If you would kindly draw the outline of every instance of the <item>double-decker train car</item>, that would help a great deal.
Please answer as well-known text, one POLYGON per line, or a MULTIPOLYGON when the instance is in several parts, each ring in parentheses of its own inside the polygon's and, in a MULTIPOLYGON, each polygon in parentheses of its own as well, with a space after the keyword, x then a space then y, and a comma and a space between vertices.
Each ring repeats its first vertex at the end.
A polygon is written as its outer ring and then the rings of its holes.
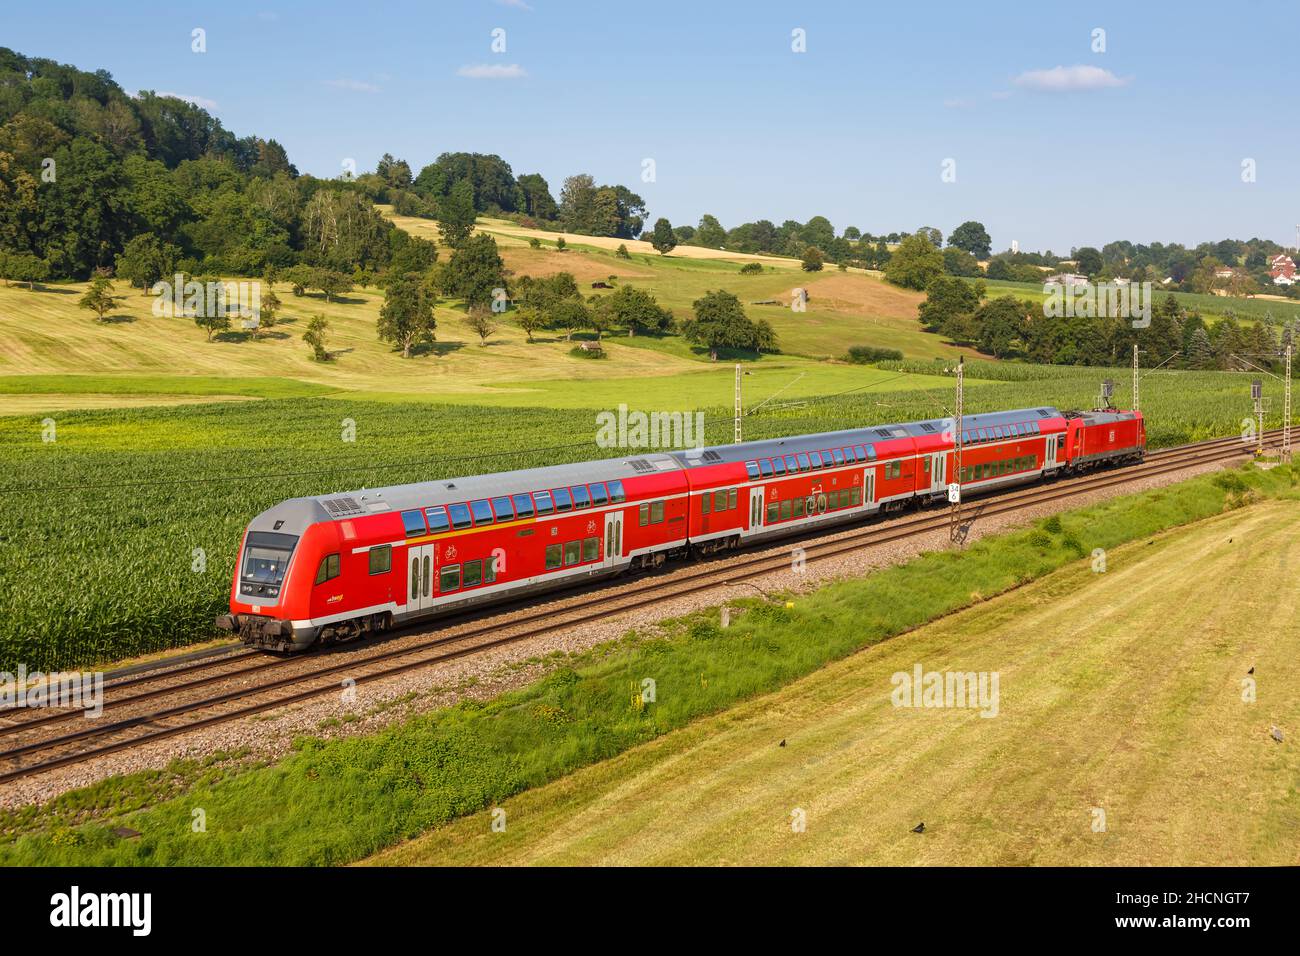
POLYGON ((231 590, 230 611, 216 622, 249 644, 275 650, 300 650, 316 642, 343 640, 443 613, 526 595, 695 553, 703 554, 941 500, 951 482, 959 482, 965 494, 992 491, 1073 470, 1140 460, 1145 450, 1144 421, 1136 412, 1062 413, 1051 407, 966 416, 962 421, 962 470, 955 476, 953 421, 938 419, 429 482, 288 500, 256 517, 245 532, 231 590))

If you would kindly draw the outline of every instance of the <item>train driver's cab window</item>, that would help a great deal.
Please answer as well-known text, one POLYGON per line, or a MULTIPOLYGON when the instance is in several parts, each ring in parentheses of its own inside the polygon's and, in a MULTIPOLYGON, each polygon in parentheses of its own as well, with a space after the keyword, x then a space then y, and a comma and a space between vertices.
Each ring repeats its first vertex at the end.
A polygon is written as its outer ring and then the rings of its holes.
POLYGON ((339 576, 340 572, 340 555, 336 553, 327 556, 323 558, 319 567, 315 581, 316 584, 320 584, 339 576))

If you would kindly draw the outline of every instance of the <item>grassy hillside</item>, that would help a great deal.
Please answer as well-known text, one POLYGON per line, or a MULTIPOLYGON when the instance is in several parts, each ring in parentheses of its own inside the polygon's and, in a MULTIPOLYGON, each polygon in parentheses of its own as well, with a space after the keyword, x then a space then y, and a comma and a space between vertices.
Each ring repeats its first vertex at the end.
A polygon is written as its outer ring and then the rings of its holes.
MULTIPOLYGON (((707 354, 676 336, 606 336, 607 359, 588 361, 568 354, 574 343, 547 331, 530 344, 507 315, 485 346, 468 329, 458 302, 445 302, 437 308, 437 344, 406 360, 375 336, 383 290, 363 287, 329 303, 317 294, 294 297, 284 283, 275 290, 285 305, 276 330, 256 340, 237 328, 210 341, 190 320, 151 315, 152 297, 116 283, 122 301, 103 324, 77 305, 85 284, 38 285, 37 289, 0 285, 0 391, 10 412, 186 401, 196 393, 212 398, 267 395, 269 379, 292 380, 278 390, 488 403, 573 405, 574 382, 584 382, 584 405, 610 405, 626 399, 628 378, 648 378, 648 391, 636 390, 647 403, 683 396, 665 407, 725 402, 730 387, 714 390, 707 354), (323 314, 330 323, 328 346, 337 358, 328 364, 314 362, 300 336, 314 314, 323 314), (226 389, 211 385, 218 378, 230 382, 226 389)), ((583 288, 617 275, 615 282, 649 289, 681 319, 690 315, 691 303, 709 289, 726 288, 744 300, 752 317, 769 319, 779 336, 782 353, 746 363, 787 382, 802 373, 801 394, 833 392, 849 386, 850 373, 824 364, 858 343, 898 349, 910 358, 951 358, 958 350, 919 329, 914 313, 919 296, 860 273, 825 272, 811 276, 790 267, 790 260, 773 260, 765 274, 742 277, 736 258, 698 258, 696 249, 665 257, 637 250, 628 261, 601 247, 585 245, 562 252, 530 248, 523 237, 499 232, 506 267, 519 276, 571 271, 583 288), (809 310, 798 314, 784 305, 747 305, 768 299, 788 303, 796 285, 809 290, 809 310)), ((400 225, 418 234, 436 230, 430 221, 397 217, 400 225)), ((488 232, 506 227, 494 222, 483 223, 488 232)))
POLYGON ((1257 586, 1300 560, 1300 516, 1292 502, 1271 502, 1111 551, 1104 576, 1082 562, 1027 587, 830 665, 793 685, 672 733, 656 741, 504 802, 507 832, 493 833, 483 815, 464 819, 374 859, 381 864, 705 865, 1296 865, 1300 802, 1293 785, 1300 763, 1295 747, 1271 740, 1270 725, 1294 727, 1300 716, 1300 670, 1293 641, 1275 639, 1300 624, 1300 598, 1257 586), (998 716, 985 719, 972 709, 897 708, 891 703, 892 674, 911 671, 919 661, 927 671, 1000 672, 998 716), (1243 703, 1242 678, 1254 667, 1259 701, 1243 703), (792 809, 806 812, 806 832, 792 832, 792 809), (1105 811, 1105 832, 1093 832, 1094 807, 1105 811))

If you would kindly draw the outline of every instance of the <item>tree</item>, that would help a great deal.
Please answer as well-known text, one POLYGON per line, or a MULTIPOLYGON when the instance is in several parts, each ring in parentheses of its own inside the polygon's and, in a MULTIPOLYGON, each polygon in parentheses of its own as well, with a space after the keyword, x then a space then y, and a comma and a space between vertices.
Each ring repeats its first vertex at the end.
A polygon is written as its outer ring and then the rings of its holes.
POLYGON ((138 285, 146 291, 163 277, 172 274, 179 251, 176 247, 163 243, 152 233, 145 232, 138 235, 128 241, 116 260, 116 273, 132 285, 138 285))
POLYGON ((497 245, 492 236, 482 233, 469 238, 461 247, 454 250, 442 274, 443 292, 462 299, 469 306, 490 306, 496 297, 495 289, 505 289, 504 263, 499 254, 497 245))
POLYGON ((556 249, 558 252, 562 252, 566 250, 567 244, 565 238, 561 236, 556 241, 556 249))
POLYGON ((326 347, 326 336, 328 329, 328 322, 323 314, 316 314, 310 321, 301 339, 312 348, 314 360, 320 362, 330 361, 331 356, 326 347))
POLYGON ((893 284, 918 290, 925 290, 933 280, 943 272, 943 258, 941 253, 927 237, 918 233, 904 237, 885 266, 885 278, 893 284))
POLYGON ((26 283, 29 290, 34 290, 34 283, 45 281, 50 275, 49 263, 30 253, 14 253, 8 255, 5 260, 6 278, 22 283, 26 283))
POLYGON ((1077 271, 1086 276, 1095 276, 1103 267, 1103 259, 1100 251, 1092 247, 1085 247, 1075 250, 1073 257, 1076 262, 1077 271))
POLYGON ((488 338, 498 330, 498 326, 493 320, 491 311, 487 307, 481 306, 473 306, 468 311, 466 321, 468 326, 480 339, 480 345, 485 346, 488 338))
POLYGON ((380 341, 388 342, 401 349, 404 358, 410 358, 412 345, 433 340, 436 326, 433 304, 418 276, 413 273, 390 279, 385 290, 385 299, 379 315, 377 330, 380 341))
POLYGON ((107 313, 115 307, 119 297, 112 294, 113 287, 110 280, 104 276, 98 276, 92 282, 88 289, 79 300, 79 306, 95 312, 99 321, 103 321, 107 313))
POLYGON ((311 272, 310 286, 320 289, 325 296, 327 302, 332 301, 332 297, 351 291, 353 287, 352 281, 344 274, 333 270, 325 269, 316 269, 311 272))
MULTIPOLYGON (((628 249, 625 244, 620 244, 617 248, 615 253, 616 257, 623 259, 630 259, 631 257, 628 249)), ((674 248, 677 243, 676 240, 676 234, 674 234, 674 248)))
POLYGON ((723 246, 726 241, 726 233, 717 218, 706 213, 701 219, 698 227, 693 236, 693 244, 710 248, 717 248, 723 246))
POLYGON ((263 280, 267 287, 266 293, 260 297, 260 303, 258 319, 257 335, 270 331, 276 325, 278 313, 283 304, 274 291, 270 276, 263 280))
POLYGON ((687 322, 683 331, 688 342, 708 347, 712 361, 716 361, 720 348, 730 348, 756 350, 765 345, 770 350, 775 349, 776 342, 770 328, 762 329, 748 319, 738 298, 725 290, 708 292, 692 304, 694 317, 687 322))
POLYGON ((1020 303, 1014 296, 1006 295, 985 303, 974 313, 974 321, 978 331, 978 346, 981 351, 999 358, 1005 357, 1012 352, 1014 342, 1021 338, 1024 314, 1020 303))
POLYGON ((437 220, 440 232, 445 243, 453 249, 459 248, 467 241, 473 230, 476 218, 473 190, 470 180, 464 179, 456 183, 449 195, 440 200, 437 207, 437 220))
POLYGON ((967 221, 958 226, 949 237, 949 246, 969 253, 979 259, 987 258, 991 251, 991 238, 982 223, 975 221, 967 221))
POLYGON ((658 305, 653 295, 646 291, 622 284, 615 292, 600 299, 594 310, 609 317, 610 323, 627 329, 630 338, 639 330, 661 332, 668 331, 672 321, 672 313, 658 305))
POLYGON ((802 258, 801 267, 803 271, 810 272, 821 271, 824 266, 824 257, 822 252, 816 245, 810 245, 805 248, 802 258))
POLYGON ((526 307, 516 311, 515 321, 518 326, 525 334, 529 343, 534 342, 533 334, 544 327, 544 321, 536 308, 526 307))
POLYGON ((933 246, 937 249, 942 248, 943 242, 942 232, 934 227, 925 226, 916 231, 916 235, 921 235, 928 239, 933 246))
POLYGON ((970 277, 976 277, 984 275, 974 254, 951 245, 943 251, 944 271, 950 275, 970 277))
MULTIPOLYGON (((655 223, 652 234, 651 243, 654 249, 661 255, 665 255, 676 247, 677 239, 670 222, 667 218, 661 217, 655 223)), ((619 246, 626 258, 627 251, 625 246, 619 246)))
POLYGON ((230 329, 230 321, 229 316, 225 308, 214 308, 210 302, 204 307, 199 308, 194 316, 195 324, 206 331, 207 341, 211 341, 215 333, 230 329))
POLYGON ((918 317, 926 331, 936 333, 944 331, 954 318, 972 315, 978 307, 985 290, 983 282, 970 283, 956 277, 938 276, 928 285, 926 300, 918 306, 918 317))
POLYGON ((1217 364, 1213 346, 1207 332, 1204 328, 1196 328, 1192 334, 1185 358, 1187 368, 1195 370, 1204 370, 1216 368, 1217 364))

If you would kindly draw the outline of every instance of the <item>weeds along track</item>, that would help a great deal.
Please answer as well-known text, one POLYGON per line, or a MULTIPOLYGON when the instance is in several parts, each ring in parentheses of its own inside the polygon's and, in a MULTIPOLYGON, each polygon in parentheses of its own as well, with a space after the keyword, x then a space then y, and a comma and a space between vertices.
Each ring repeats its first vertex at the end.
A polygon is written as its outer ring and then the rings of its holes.
MULTIPOLYGON (((438 620, 436 637, 423 625, 395 633, 380 641, 346 645, 311 654, 280 658, 238 648, 221 648, 108 675, 101 717, 75 729, 63 726, 84 715, 82 710, 62 709, 41 712, 12 708, 0 713, 0 784, 295 704, 339 690, 345 678, 355 686, 587 624, 664 601, 758 579, 791 566, 789 553, 771 554, 771 541, 759 546, 768 554, 736 552, 687 565, 590 584, 542 599, 547 605, 539 609, 536 598, 438 620)), ((1227 461, 1249 453, 1236 436, 1165 449, 1149 454, 1143 464, 1041 483, 965 503, 963 521, 967 524, 1196 466, 1227 461)), ((813 534, 792 534, 788 540, 799 540, 806 564, 948 528, 951 520, 947 506, 858 525, 842 525, 813 534)), ((1280 440, 1280 430, 1264 436, 1270 445, 1280 440)))

